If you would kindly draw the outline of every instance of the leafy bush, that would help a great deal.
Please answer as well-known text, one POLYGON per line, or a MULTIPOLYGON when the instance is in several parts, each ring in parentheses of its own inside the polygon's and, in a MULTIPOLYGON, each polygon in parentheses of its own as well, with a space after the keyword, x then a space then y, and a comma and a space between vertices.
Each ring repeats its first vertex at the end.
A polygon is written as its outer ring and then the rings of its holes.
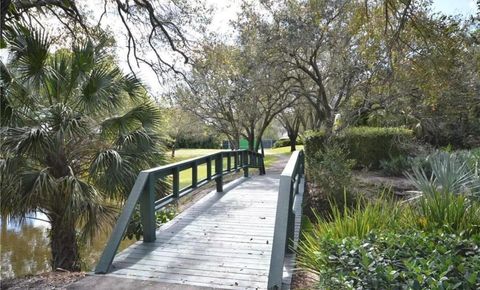
MULTIPOLYGON (((286 138, 284 139, 280 139, 275 142, 273 146, 275 148, 290 146, 291 142, 290 143, 290 139, 286 138)), ((297 138, 296 141, 296 145, 303 145, 303 141, 302 138, 297 138)))
POLYGON ((413 131, 402 128, 357 127, 349 128, 338 134, 327 137, 324 131, 309 131, 305 133, 305 147, 306 155, 312 155, 323 148, 323 144, 330 138, 334 143, 343 145, 348 153, 348 158, 356 160, 356 167, 366 167, 375 169, 379 169, 381 160, 386 160, 404 155, 408 150, 409 142, 413 141, 413 131))
POLYGON ((219 136, 209 135, 194 135, 190 136, 188 135, 186 136, 181 136, 178 138, 176 142, 177 142, 176 147, 179 148, 191 148, 212 149, 217 149, 221 148, 221 140, 217 137, 219 136))
POLYGON ((350 237, 343 239, 336 239, 329 237, 321 237, 319 241, 319 250, 309 253, 314 256, 306 260, 301 256, 300 262, 305 267, 320 274, 320 279, 319 289, 478 289, 480 285, 480 236, 475 236, 468 238, 459 235, 440 233, 425 233, 413 231, 404 233, 392 233, 388 232, 372 233, 362 238, 356 237, 350 237))
POLYGON ((392 157, 387 160, 381 160, 380 163, 380 168, 385 175, 390 176, 403 176, 405 172, 411 168, 413 160, 409 157, 404 155, 398 155, 400 156, 392 157))
POLYGON ((352 182, 352 175, 351 171, 355 162, 347 158, 347 154, 343 148, 338 144, 328 142, 322 145, 323 149, 318 151, 312 155, 306 155, 306 159, 309 177, 318 185, 328 198, 333 198, 334 201, 340 204, 345 203, 341 199, 344 195, 345 189, 349 189, 352 182))
POLYGON ((345 145, 349 153, 349 158, 355 159, 357 167, 366 167, 376 169, 380 168, 380 161, 398 157, 406 154, 408 142, 413 139, 413 132, 410 130, 402 128, 390 128, 368 127, 355 127, 347 129, 343 132, 335 137, 337 142, 345 145))
POLYGON ((304 134, 304 142, 305 148, 304 146, 306 156, 313 156, 317 152, 322 149, 324 144, 326 141, 327 137, 325 132, 323 131, 306 131, 304 134))
MULTIPOLYGON (((143 228, 141 222, 141 217, 139 208, 138 206, 134 212, 126 231, 124 239, 128 238, 130 241, 134 238, 139 241, 143 234, 143 228)), ((176 212, 173 207, 167 207, 166 209, 159 211, 155 213, 156 221, 156 226, 157 228, 174 218, 176 214, 176 212)))

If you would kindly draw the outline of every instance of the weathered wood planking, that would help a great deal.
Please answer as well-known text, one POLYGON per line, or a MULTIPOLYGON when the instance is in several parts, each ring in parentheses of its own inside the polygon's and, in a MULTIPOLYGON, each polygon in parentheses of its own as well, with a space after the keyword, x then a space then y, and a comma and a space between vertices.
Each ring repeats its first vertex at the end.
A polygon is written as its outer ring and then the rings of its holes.
MULTIPOLYGON (((123 278, 140 280, 182 285, 189 289, 200 287, 227 289, 265 289, 267 286, 279 184, 279 173, 262 176, 256 176, 233 181, 230 186, 226 184, 225 188, 233 188, 225 193, 211 192, 158 230, 156 242, 147 243, 138 242, 117 255, 114 260, 111 270, 107 275, 112 278, 123 278)), ((286 255, 282 289, 289 289, 295 264, 295 254, 286 255)), ((302 191, 295 206, 296 217, 295 224, 295 239, 298 240, 300 230, 302 191)))
POLYGON ((157 240, 152 243, 137 242, 115 257, 109 276, 130 278, 178 284, 204 286, 225 289, 265 289, 267 284, 278 193, 279 175, 253 176, 226 193, 211 193, 207 195, 157 231, 157 240))

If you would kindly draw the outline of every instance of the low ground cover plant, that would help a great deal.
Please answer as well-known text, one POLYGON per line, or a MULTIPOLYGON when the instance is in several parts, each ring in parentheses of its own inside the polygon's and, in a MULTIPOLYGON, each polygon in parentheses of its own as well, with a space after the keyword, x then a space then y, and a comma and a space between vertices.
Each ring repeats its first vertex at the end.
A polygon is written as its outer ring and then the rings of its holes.
MULTIPOLYGON (((320 215, 304 234, 298 248, 300 262, 303 267, 319 274, 319 289, 478 289, 480 285, 480 214, 478 160, 476 153, 461 151, 463 152, 438 152, 426 157, 423 162, 415 162, 409 172, 409 177, 418 189, 417 195, 408 200, 399 202, 380 194, 380 198, 372 200, 360 199, 353 208, 345 206, 339 207, 335 202, 331 202, 330 214, 326 218, 320 215)), ((315 180, 322 182, 322 177, 315 180)))
POLYGON ((372 232, 362 238, 354 236, 342 239, 324 237, 319 240, 319 244, 322 250, 313 253, 315 265, 321 277, 319 289, 478 289, 480 285, 480 239, 478 235, 467 238, 457 234, 447 234, 442 232, 428 233, 413 231, 397 233, 379 231, 378 233, 372 232))

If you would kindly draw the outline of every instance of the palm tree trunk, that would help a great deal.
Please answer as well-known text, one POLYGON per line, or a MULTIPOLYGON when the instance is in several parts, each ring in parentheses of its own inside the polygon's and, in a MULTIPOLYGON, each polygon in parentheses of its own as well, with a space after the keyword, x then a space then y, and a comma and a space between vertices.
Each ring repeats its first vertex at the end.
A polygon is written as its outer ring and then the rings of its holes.
POLYGON ((51 220, 51 241, 52 263, 52 269, 56 270, 60 268, 69 271, 81 271, 80 262, 80 258, 77 241, 75 226, 75 222, 68 219, 64 220, 56 218, 51 220))

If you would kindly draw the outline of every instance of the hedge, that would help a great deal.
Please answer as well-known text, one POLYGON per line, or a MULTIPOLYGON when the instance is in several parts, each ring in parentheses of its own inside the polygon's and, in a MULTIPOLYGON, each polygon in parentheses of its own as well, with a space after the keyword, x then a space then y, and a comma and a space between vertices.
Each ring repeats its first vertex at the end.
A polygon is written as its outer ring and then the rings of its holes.
MULTIPOLYGON (((407 153, 404 145, 413 138, 413 133, 410 129, 391 127, 392 128, 374 127, 353 127, 345 130, 340 133, 331 136, 332 142, 343 145, 348 153, 348 158, 355 159, 357 167, 367 167, 373 169, 379 169, 381 161, 400 156, 407 153)), ((326 139, 326 134, 323 132, 308 132, 305 136, 305 146, 306 154, 310 155, 321 149, 326 139)))
MULTIPOLYGON (((290 146, 290 139, 286 138, 288 139, 280 139, 275 142, 273 146, 275 148, 290 146)), ((303 140, 301 138, 297 138, 296 141, 296 145, 303 145, 303 140)))

